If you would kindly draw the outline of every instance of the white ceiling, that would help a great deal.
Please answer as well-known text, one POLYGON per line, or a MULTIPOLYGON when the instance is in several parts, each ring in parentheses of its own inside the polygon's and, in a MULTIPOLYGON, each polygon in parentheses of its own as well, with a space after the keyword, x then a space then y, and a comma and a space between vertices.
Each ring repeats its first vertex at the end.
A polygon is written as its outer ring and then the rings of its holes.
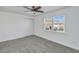
MULTIPOLYGON (((15 13, 26 15, 33 16, 34 15, 33 12, 23 12, 26 11, 30 11, 28 9, 24 8, 22 7, 24 6, 0 6, 0 11, 3 11, 15 13)), ((45 14, 46 13, 50 11, 54 11, 58 9, 60 9, 65 7, 67 6, 41 6, 43 7, 39 10, 43 10, 45 14)), ((36 13, 36 15, 42 14, 40 13, 36 13)), ((29 7, 30 9, 30 6, 26 6, 29 7)))

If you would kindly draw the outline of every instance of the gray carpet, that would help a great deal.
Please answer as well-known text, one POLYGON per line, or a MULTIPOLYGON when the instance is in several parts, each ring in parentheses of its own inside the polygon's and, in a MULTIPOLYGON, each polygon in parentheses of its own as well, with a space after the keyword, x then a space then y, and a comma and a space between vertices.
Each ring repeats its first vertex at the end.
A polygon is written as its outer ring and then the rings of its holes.
POLYGON ((62 45, 58 44, 54 42, 52 42, 48 40, 41 38, 33 35, 31 36, 30 36, 18 39, 12 40, 7 41, 3 42, 0 43, 0 53, 78 53, 79 51, 73 49, 68 47, 66 47, 62 45))

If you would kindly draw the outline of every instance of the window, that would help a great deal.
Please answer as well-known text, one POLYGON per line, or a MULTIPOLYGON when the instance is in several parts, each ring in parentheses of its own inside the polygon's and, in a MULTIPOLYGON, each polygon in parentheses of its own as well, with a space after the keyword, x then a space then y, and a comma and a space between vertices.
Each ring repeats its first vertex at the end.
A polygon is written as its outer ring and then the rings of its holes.
POLYGON ((54 16, 51 18, 45 18, 44 21, 44 29, 49 31, 60 32, 64 32, 65 30, 65 17, 63 16, 54 16))

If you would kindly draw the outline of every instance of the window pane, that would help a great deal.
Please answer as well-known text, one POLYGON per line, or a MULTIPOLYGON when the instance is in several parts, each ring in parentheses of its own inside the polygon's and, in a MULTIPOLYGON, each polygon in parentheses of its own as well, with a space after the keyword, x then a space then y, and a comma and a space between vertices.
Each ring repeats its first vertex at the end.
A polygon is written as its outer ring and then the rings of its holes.
POLYGON ((63 16, 53 16, 53 30, 56 32, 64 32, 65 28, 65 23, 64 20, 65 22, 65 17, 63 16))
POLYGON ((53 29, 53 20, 51 19, 45 18, 44 21, 44 28, 45 30, 49 30, 49 31, 53 29))

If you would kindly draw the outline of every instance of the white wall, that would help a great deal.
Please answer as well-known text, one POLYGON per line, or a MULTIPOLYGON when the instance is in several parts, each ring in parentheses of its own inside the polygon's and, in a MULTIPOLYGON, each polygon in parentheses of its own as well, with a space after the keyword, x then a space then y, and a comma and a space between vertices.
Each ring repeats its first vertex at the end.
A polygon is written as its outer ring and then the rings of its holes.
POLYGON ((66 46, 68 46, 79 50, 79 7, 71 7, 69 8, 63 9, 55 12, 47 13, 49 14, 44 14, 40 16, 37 16, 35 19, 34 26, 35 24, 35 35, 37 35, 41 37, 45 38, 52 41, 62 44, 66 46), (52 32, 46 31, 45 31, 43 27, 43 23, 44 17, 48 18, 47 17, 55 16, 56 15, 64 15, 65 17, 65 19, 66 23, 65 21, 66 25, 65 24, 66 28, 65 26, 66 30, 65 28, 66 32, 64 33, 58 33, 54 32, 50 31, 52 32))
POLYGON ((0 42, 3 41, 14 39, 26 36, 34 34, 33 33, 33 20, 26 19, 28 16, 16 14, 14 13, 4 12, 0 12, 0 42))

